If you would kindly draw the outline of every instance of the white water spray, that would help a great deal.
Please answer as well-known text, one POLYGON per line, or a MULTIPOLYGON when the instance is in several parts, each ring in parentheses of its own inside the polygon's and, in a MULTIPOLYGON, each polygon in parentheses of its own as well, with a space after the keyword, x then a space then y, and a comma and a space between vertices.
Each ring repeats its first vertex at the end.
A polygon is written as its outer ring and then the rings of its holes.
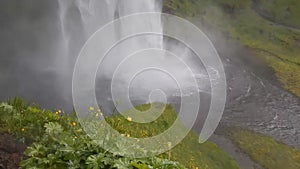
MULTIPOLYGON (((58 0, 59 4, 59 16, 61 25, 62 39, 63 43, 62 48, 62 54, 65 59, 60 59, 61 67, 65 67, 70 71, 65 71, 71 78, 73 68, 69 62, 72 58, 76 58, 83 44, 98 30, 106 24, 116 19, 133 14, 153 12, 162 12, 162 0, 108 0, 104 1, 96 0, 58 0)), ((134 32, 138 29, 138 25, 145 25, 154 30, 159 30, 160 35, 146 35, 133 37, 126 39, 126 42, 118 44, 110 51, 103 61, 97 73, 97 76, 109 79, 112 77, 119 64, 128 56, 137 51, 144 49, 149 49, 153 48, 160 49, 164 49, 170 51, 191 65, 195 62, 192 58, 192 53, 186 46, 164 39, 163 34, 163 24, 160 18, 132 22, 137 24, 132 26, 130 31, 134 32)), ((172 78, 168 78, 165 74, 154 71, 152 72, 146 72, 143 76, 137 77, 131 87, 136 88, 133 90, 133 97, 138 98, 149 94, 150 90, 161 89, 177 96, 180 90, 172 78), (145 93, 141 94, 144 90, 145 93)), ((179 59, 166 56, 160 61, 165 61, 165 66, 173 70, 180 78, 179 80, 184 81, 186 85, 183 90, 185 95, 189 95, 190 82, 186 80, 186 76, 187 72, 180 69, 180 65, 172 65, 172 60, 179 59)), ((203 84, 206 74, 202 67, 197 64, 190 68, 200 77, 200 90, 206 90, 207 86, 207 81, 203 84)), ((123 32, 122 19, 120 24, 114 26, 114 38, 118 39, 123 32)), ((141 63, 136 62, 129 63, 128 69, 141 63)), ((123 76, 119 79, 121 84, 123 79, 129 79, 124 71, 123 76)), ((83 80, 87 75, 83 70, 82 74, 83 80)), ((150 55, 149 62, 154 60, 150 55)), ((89 70, 89 65, 86 65, 86 69, 89 70)), ((108 90, 107 85, 104 90, 108 90)), ((128 26, 125 28, 128 30, 128 26)))

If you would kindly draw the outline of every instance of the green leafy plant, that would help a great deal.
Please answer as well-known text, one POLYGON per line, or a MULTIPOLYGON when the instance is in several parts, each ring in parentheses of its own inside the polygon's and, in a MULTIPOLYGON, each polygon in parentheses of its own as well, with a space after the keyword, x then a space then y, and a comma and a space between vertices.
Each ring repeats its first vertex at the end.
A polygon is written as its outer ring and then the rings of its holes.
MULTIPOLYGON (((22 168, 49 168, 53 169, 76 168, 119 168, 140 169, 149 168, 166 169, 183 168, 187 167, 192 168, 219 168, 218 164, 222 164, 222 168, 239 168, 236 163, 213 143, 206 143, 201 146, 198 142, 198 137, 194 134, 189 134, 185 140, 166 154, 162 154, 156 157, 145 158, 143 159, 129 158, 124 156, 124 151, 132 153, 129 157, 137 157, 135 153, 150 154, 157 154, 154 152, 149 152, 134 144, 128 144, 126 137, 147 137, 156 135, 164 131, 173 123, 176 118, 176 113, 170 104, 168 105, 166 111, 157 121, 147 125, 138 125, 132 122, 130 118, 123 118, 119 115, 104 118, 108 123, 122 134, 121 138, 105 130, 105 127, 101 127, 101 123, 89 123, 92 128, 102 129, 101 132, 103 136, 98 138, 97 142, 85 133, 79 122, 74 114, 66 114, 60 110, 53 111, 40 109, 37 105, 22 106, 21 102, 17 101, 18 105, 10 102, 0 104, 0 118, 1 129, 5 130, 15 136, 29 145, 25 151, 23 160, 20 164, 22 168), (102 148, 104 144, 109 145, 113 153, 111 153, 102 148), (199 157, 192 163, 190 162, 193 157, 199 157), (112 139, 121 139, 117 142, 112 139)), ((103 113, 99 110, 91 108, 89 113, 95 118, 103 117, 103 113)), ((150 105, 139 105, 136 109, 144 110, 148 110, 150 105)))
MULTIPOLYGON (((119 155, 115 155, 106 151, 91 139, 84 133, 75 116, 71 115, 61 115, 62 111, 59 110, 53 113, 52 111, 39 109, 37 106, 25 106, 20 100, 14 99, 14 101, 0 104, 1 128, 6 128, 8 132, 12 133, 22 140, 29 140, 33 143, 25 150, 25 158, 20 164, 22 168, 87 168, 91 169, 102 168, 159 168, 159 166, 155 167, 151 165, 153 164, 157 165, 158 161, 150 158, 141 160, 127 158, 119 155)), ((181 165, 174 162, 169 164, 174 168, 185 168, 181 165)), ((121 149, 123 145, 115 145, 121 149)))
POLYGON ((29 157, 21 162, 21 168, 30 168, 34 167, 39 168, 85 168, 89 169, 110 168, 130 168, 134 169, 153 168, 176 168, 180 169, 184 167, 178 163, 167 160, 161 160, 157 158, 139 159, 132 159, 113 154, 108 152, 103 149, 96 143, 83 133, 79 132, 78 127, 74 126, 72 130, 68 130, 58 123, 56 122, 49 122, 44 125, 45 129, 44 135, 40 141, 29 146, 25 152, 25 156, 29 157))

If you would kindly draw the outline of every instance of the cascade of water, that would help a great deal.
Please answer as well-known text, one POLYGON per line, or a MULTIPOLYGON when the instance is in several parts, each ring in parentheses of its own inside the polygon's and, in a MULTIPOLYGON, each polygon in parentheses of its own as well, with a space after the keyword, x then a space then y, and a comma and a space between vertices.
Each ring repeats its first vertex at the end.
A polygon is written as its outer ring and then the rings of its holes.
MULTIPOLYGON (((162 0, 107 0, 103 1, 97 0, 58 0, 59 4, 59 12, 61 27, 63 45, 64 50, 63 54, 65 58, 61 64, 68 65, 69 60, 77 56, 81 47, 88 38, 99 29, 106 24, 116 19, 121 17, 139 13, 154 12, 162 12, 162 0)), ((104 60, 101 66, 101 71, 97 72, 103 77, 111 78, 118 65, 124 58, 138 50, 143 49, 156 48, 170 50, 180 57, 183 56, 187 61, 194 62, 189 56, 194 54, 189 49, 182 45, 181 46, 169 40, 165 40, 163 37, 163 24, 160 18, 156 18, 154 19, 146 19, 143 21, 138 20, 136 24, 145 25, 154 30, 158 30, 162 35, 146 35, 134 37, 126 40, 126 43, 122 44, 118 44, 118 46, 111 50, 104 60)), ((141 88, 152 88, 156 87, 170 90, 171 89, 178 88, 170 78, 166 78, 166 75, 158 75, 157 72, 149 72, 145 74, 144 78, 137 78, 135 86, 139 87, 139 92, 141 88)), ((178 65, 172 65, 172 59, 176 61, 176 58, 165 58, 166 66, 180 74, 182 78, 176 80, 185 80, 186 74, 187 72, 182 71, 178 65)), ((121 24, 115 25, 114 29, 115 33, 113 38, 118 39, 118 35, 122 33, 124 26, 128 30, 131 29, 133 33, 137 28, 133 25, 129 29, 127 25, 123 25, 121 20, 121 24)), ((135 67, 129 64, 140 64, 138 63, 129 63, 128 68, 135 67)), ((186 90, 190 87, 187 81, 186 90)), ((82 72, 82 76, 84 77, 87 75, 82 72)), ((124 79, 129 78, 124 74, 124 79)), ((89 65, 86 65, 87 69, 89 69, 89 65)), ((140 93, 134 93, 135 95, 139 95, 140 93)), ((150 56, 148 60, 152 60, 150 56)), ((71 67, 70 70, 74 70, 71 67)))
MULTIPOLYGON (((68 20, 72 19, 68 14, 71 10, 79 12, 80 18, 79 20, 77 17, 77 21, 83 28, 85 40, 93 33, 102 26, 107 23, 123 16, 137 13, 152 12, 161 12, 162 8, 161 1, 153 0, 145 0, 141 1, 131 0, 122 1, 118 0, 108 0, 104 1, 94 0, 58 0, 59 4, 59 13, 63 38, 67 42, 65 43, 70 43, 70 36, 75 36, 70 29, 70 23, 68 20)), ((150 21, 148 20, 143 23, 138 24, 147 24, 153 27, 162 27, 160 21, 154 20, 150 21)), ((151 38, 149 41, 160 40, 159 42, 149 42, 155 44, 162 44, 161 39, 157 38, 155 39, 151 38)))
MULTIPOLYGON (((96 31, 106 24, 118 18, 133 14, 149 12, 162 12, 161 0, 142 0, 144 1, 129 0, 124 1, 118 0, 108 0, 104 1, 94 0, 58 0, 59 6, 59 15, 62 39, 63 42, 62 47, 62 54, 65 59, 59 59, 61 67, 69 67, 69 62, 77 56, 80 49, 85 41, 96 31), (81 36, 77 34, 81 32, 81 36), (81 46, 77 44, 81 44, 81 46)), ((124 46, 120 45, 113 55, 114 57, 119 56, 111 60, 121 60, 125 57, 124 53, 144 48, 162 48, 163 44, 163 38, 161 34, 157 36, 147 36, 134 38, 130 40, 124 46)), ((146 20, 137 24, 146 25, 156 30, 162 30, 159 32, 163 33, 162 24, 160 20, 146 20)), ((118 34, 122 33, 122 24, 114 28, 116 33, 115 35, 117 39, 118 34)), ((103 66, 107 76, 114 71, 109 69, 111 66, 106 64, 107 67, 103 66)), ((132 26, 132 31, 134 31, 136 27, 132 26)))

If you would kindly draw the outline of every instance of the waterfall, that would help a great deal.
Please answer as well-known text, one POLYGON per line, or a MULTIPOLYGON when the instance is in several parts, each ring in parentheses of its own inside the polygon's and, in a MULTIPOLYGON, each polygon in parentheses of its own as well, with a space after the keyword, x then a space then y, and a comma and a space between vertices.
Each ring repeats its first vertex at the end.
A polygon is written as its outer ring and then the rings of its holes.
MULTIPOLYGON (((143 1, 129 0, 124 1, 118 0, 108 0, 104 1, 98 0, 58 0, 59 8, 59 16, 61 32, 61 55, 58 61, 58 63, 62 69, 61 78, 59 83, 64 85, 60 88, 64 88, 64 95, 70 95, 70 86, 62 82, 71 77, 72 75, 74 61, 86 40, 96 31, 106 24, 120 17, 138 13, 151 12, 162 12, 162 5, 160 0, 141 0, 143 1)), ((158 36, 154 37, 146 36, 144 37, 134 38, 124 45, 119 47, 117 51, 110 55, 116 56, 120 56, 126 57, 122 54, 127 51, 132 51, 142 47, 147 48, 162 48, 163 42, 163 38, 158 36)), ((163 32, 160 20, 155 20, 151 21, 145 20, 144 23, 137 23, 140 24, 146 24, 157 29, 159 29, 163 32)), ((109 69, 113 63, 104 64, 104 76, 111 76, 112 70, 109 69)), ((122 24, 121 27, 115 27, 116 37, 117 39, 118 33, 122 31, 122 24)), ((116 62, 122 60, 122 57, 112 59, 116 62)), ((135 29, 133 25, 132 29, 135 29)))
MULTIPOLYGON (((107 0, 103 1, 99 0, 58 0, 59 8, 59 16, 61 32, 61 52, 63 59, 59 59, 60 66, 64 69, 62 74, 66 74, 59 80, 64 81, 71 77, 75 60, 79 53, 81 48, 91 35, 105 25, 116 19, 133 14, 149 12, 162 12, 162 0, 107 0)), ((167 38, 163 37, 163 24, 160 18, 149 20, 137 21, 136 24, 146 25, 155 30, 159 30, 162 35, 145 35, 131 38, 126 40, 126 43, 117 45, 116 49, 112 49, 103 61, 101 67, 101 71, 97 72, 97 77, 105 77, 109 80, 113 75, 114 71, 120 62, 127 56, 141 49, 157 48, 167 50, 172 52, 191 64, 195 64, 195 60, 191 57, 193 54, 190 49, 183 45, 173 41, 167 38)), ((155 72, 147 72, 142 78, 136 78, 136 82, 132 87, 139 90, 133 90, 133 97, 138 98, 149 96, 149 91, 154 90, 158 88, 177 96, 180 91, 174 82, 172 78, 168 78, 163 74, 155 72), (147 88, 144 94, 142 92, 144 88, 147 88)), ((166 62, 166 66, 177 72, 181 79, 176 80, 186 81, 186 72, 182 71, 178 65, 172 65, 172 60, 177 60, 171 57, 162 59, 166 62)), ((108 92, 111 86, 102 79, 102 83, 98 95, 103 100, 111 100, 108 96, 108 92)), ((114 38, 118 39, 118 35, 122 32, 122 19, 121 24, 115 25, 114 30, 115 31, 114 38)), ((203 75, 203 69, 199 64, 192 69, 203 75)), ((64 85, 62 91, 68 91, 64 95, 71 94, 70 85, 64 85)), ((187 83, 184 90, 188 94, 191 86, 187 83)), ((129 28, 135 31, 135 25, 129 28)), ((86 75, 82 71, 83 79, 86 75)), ((124 79, 129 78, 124 74, 124 79)), ((128 65, 129 70, 132 66, 128 65)), ((140 63, 131 63, 135 65, 140 63)), ((122 77, 119 82, 122 83, 122 77)), ((200 83, 204 84, 202 79, 200 83)), ((88 70, 89 65, 86 65, 88 70)))
MULTIPOLYGON (((160 0, 142 0, 144 1, 128 0, 124 1, 120 0, 108 0, 104 1, 98 0, 58 0, 59 4, 59 14, 63 39, 68 45, 72 36, 76 36, 70 28, 71 24, 83 27, 83 41, 87 40, 94 32, 102 27, 102 26, 115 19, 132 14, 138 13, 149 12, 162 12, 162 5, 160 0), (75 19, 75 23, 71 23, 70 20, 74 20, 74 15, 80 15, 75 19)), ((145 21, 145 23, 138 23, 141 24, 149 24, 152 26, 156 26, 161 27, 161 23, 158 21, 145 21)), ((157 43, 156 41, 152 43, 157 43)))

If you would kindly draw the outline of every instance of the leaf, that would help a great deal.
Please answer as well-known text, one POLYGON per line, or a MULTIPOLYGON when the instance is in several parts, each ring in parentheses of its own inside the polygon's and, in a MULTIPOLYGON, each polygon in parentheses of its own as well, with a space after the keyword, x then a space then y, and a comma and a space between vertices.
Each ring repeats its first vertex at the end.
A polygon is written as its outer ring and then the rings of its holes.
POLYGON ((121 159, 122 158, 118 159, 117 158, 114 162, 116 163, 112 166, 119 169, 128 169, 131 162, 129 159, 125 158, 121 159))
POLYGON ((25 160, 23 160, 20 162, 20 166, 23 168, 28 168, 33 165, 35 164, 35 159, 33 158, 29 158, 25 160))
POLYGON ((138 169, 150 169, 149 165, 140 163, 133 162, 135 163, 130 164, 133 166, 138 169))
POLYGON ((26 155, 33 157, 42 156, 46 155, 45 154, 45 147, 43 145, 35 143, 33 143, 33 145, 27 148, 26 151, 26 155))
POLYGON ((75 160, 68 160, 70 161, 66 164, 68 165, 68 169, 76 169, 80 168, 80 164, 79 161, 75 160))
POLYGON ((0 108, 3 108, 3 111, 8 113, 12 113, 14 109, 13 110, 13 106, 9 105, 6 103, 1 103, 0 106, 0 108))
POLYGON ((86 162, 87 166, 87 169, 95 169, 104 168, 105 166, 102 161, 103 157, 104 159, 104 154, 99 154, 97 155, 92 155, 88 157, 86 162))
POLYGON ((43 126, 46 128, 46 132, 50 134, 52 133, 55 134, 59 134, 63 132, 63 128, 62 127, 59 123, 55 122, 51 122, 47 123, 43 126))

